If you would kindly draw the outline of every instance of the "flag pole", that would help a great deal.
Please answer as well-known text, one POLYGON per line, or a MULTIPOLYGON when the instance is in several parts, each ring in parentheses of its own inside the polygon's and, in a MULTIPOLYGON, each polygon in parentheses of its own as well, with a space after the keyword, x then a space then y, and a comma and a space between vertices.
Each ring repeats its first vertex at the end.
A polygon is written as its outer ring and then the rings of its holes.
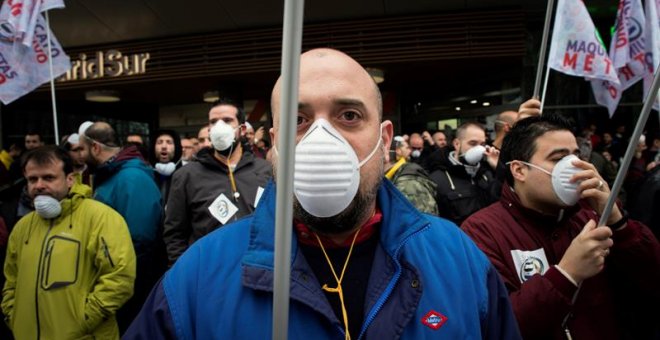
POLYGON ((292 205, 296 125, 298 105, 298 91, 304 8, 304 0, 285 0, 283 23, 283 29, 281 71, 282 85, 280 94, 279 127, 278 138, 276 142, 279 149, 277 160, 278 168, 276 181, 277 185, 276 196, 275 239, 274 278, 273 295, 273 327, 272 340, 284 340, 288 339, 290 281, 290 267, 292 235, 293 203, 292 205))
POLYGON ((549 76, 550 70, 550 68, 549 64, 546 68, 546 73, 543 88, 542 94, 540 102, 541 102, 540 109, 541 115, 543 112, 543 111, 545 100, 547 89, 549 76))
MULTIPOLYGON (((544 27, 540 49, 539 58, 537 69, 536 76, 533 93, 533 98, 539 98, 539 94, 541 82, 541 77, 543 73, 543 67, 545 64, 546 53, 551 19, 552 21, 552 15, 554 3, 554 0, 548 0, 545 19, 544 27)), ((547 79, 547 73, 546 76, 547 79)))
POLYGON ((52 50, 51 45, 50 26, 49 15, 49 11, 45 11, 46 21, 47 42, 48 54, 49 67, 50 77, 50 85, 54 125, 55 143, 58 146, 60 142, 59 137, 58 118, 55 94, 55 88, 53 72, 52 50))
POLYGON ((612 211, 616 199, 622 186, 628 168, 631 162, 636 148, 639 143, 639 139, 642 133, 657 95, 660 88, 660 70, 655 72, 655 73, 651 88, 647 95, 641 113, 634 130, 629 143, 625 154, 616 177, 608 200, 599 220, 598 225, 601 226, 606 225, 612 211))

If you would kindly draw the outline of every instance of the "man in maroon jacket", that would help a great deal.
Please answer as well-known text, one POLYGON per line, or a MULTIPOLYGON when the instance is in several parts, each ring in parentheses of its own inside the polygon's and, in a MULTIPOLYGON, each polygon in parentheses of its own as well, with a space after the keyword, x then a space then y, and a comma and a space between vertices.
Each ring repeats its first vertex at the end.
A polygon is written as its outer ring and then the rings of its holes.
POLYGON ((652 338, 657 335, 658 305, 660 301, 660 246, 648 228, 641 223, 628 219, 626 213, 615 205, 606 226, 596 227, 597 222, 611 191, 592 164, 580 160, 560 159, 578 153, 578 146, 567 122, 560 117, 545 115, 520 120, 504 139, 499 161, 506 165, 506 183, 503 187, 500 201, 474 214, 461 225, 464 230, 489 257, 506 284, 523 337, 530 339, 593 339, 652 338), (561 168, 575 171, 562 172, 561 168))

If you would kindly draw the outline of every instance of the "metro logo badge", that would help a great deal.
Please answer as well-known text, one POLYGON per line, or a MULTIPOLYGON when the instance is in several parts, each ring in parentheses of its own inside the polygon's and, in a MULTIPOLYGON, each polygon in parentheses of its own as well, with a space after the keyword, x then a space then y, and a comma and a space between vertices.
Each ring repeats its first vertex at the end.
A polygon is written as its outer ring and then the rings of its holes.
POLYGON ((446 321, 447 321, 447 317, 435 311, 431 310, 422 318, 421 322, 425 325, 434 330, 436 330, 443 326, 446 321))

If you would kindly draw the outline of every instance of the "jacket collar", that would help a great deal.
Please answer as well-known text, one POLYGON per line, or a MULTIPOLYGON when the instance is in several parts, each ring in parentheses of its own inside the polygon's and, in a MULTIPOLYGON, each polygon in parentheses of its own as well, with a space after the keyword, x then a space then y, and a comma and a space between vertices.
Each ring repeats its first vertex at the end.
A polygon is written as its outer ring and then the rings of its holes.
MULTIPOLYGON (((211 147, 201 149, 196 156, 196 160, 203 164, 205 166, 211 169, 221 171, 227 174, 227 166, 216 159, 214 155, 214 149, 211 147)), ((244 147, 241 157, 234 170, 235 173, 241 168, 246 166, 252 163, 254 159, 254 155, 250 152, 246 152, 244 147)))
MULTIPOLYGON (((394 187, 389 181, 383 180, 378 190, 377 203, 382 213, 382 218, 379 236, 381 245, 389 255, 393 257, 400 246, 406 238, 426 226, 429 222, 424 215, 416 210, 394 187)), ((275 208, 276 196, 276 185, 272 180, 266 188, 252 220, 250 227, 250 238, 247 252, 243 258, 242 263, 248 266, 256 266, 272 270, 274 257, 275 208)), ((295 261, 298 246, 295 232, 291 225, 292 239, 291 252, 292 256, 291 263, 295 261)))
POLYGON ((130 163, 132 165, 139 167, 146 167, 148 166, 145 160, 143 159, 136 146, 131 145, 121 150, 114 156, 100 166, 96 171, 94 179, 98 185, 104 182, 118 172, 125 166, 130 163))

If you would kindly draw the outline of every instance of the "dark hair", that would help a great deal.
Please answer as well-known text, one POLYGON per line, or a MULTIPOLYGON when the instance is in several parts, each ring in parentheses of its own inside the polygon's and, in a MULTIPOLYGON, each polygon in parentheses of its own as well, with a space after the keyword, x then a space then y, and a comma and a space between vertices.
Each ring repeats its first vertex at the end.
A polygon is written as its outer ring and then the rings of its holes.
MULTIPOLYGON (((514 160, 529 161, 536 151, 536 140, 547 132, 554 131, 564 130, 572 132, 570 122, 563 117, 553 114, 546 114, 539 116, 533 116, 518 121, 504 138, 499 158, 500 164, 505 164, 514 160)), ((513 177, 508 166, 505 166, 505 174, 507 182, 512 186, 514 185, 513 177)))
POLYGON ((468 127, 472 126, 482 130, 482 131, 486 132, 485 127, 481 124, 477 122, 473 121, 469 121, 462 124, 458 127, 455 134, 455 138, 461 139, 468 128, 468 127))
POLYGON ((53 145, 45 145, 28 151, 22 159, 21 166, 23 172, 25 172, 26 165, 29 161, 33 161, 36 165, 43 166, 52 164, 59 160, 63 162, 63 170, 66 176, 67 175, 73 172, 73 163, 71 158, 66 150, 60 147, 53 145))
POLYGON ((37 131, 33 130, 28 130, 28 132, 24 135, 26 136, 30 135, 31 136, 35 136, 35 135, 39 137, 39 141, 42 142, 43 142, 43 137, 41 133, 37 131))
POLYGON ((232 106, 236 108, 237 110, 237 117, 236 117, 240 125, 241 124, 245 123, 246 118, 243 110, 241 106, 231 99, 227 98, 221 98, 212 103, 212 104, 211 108, 215 108, 216 106, 225 105, 232 106))
POLYGON ((97 122, 92 125, 85 131, 84 135, 89 138, 108 147, 119 147, 119 144, 115 130, 109 125, 104 123, 97 122))

